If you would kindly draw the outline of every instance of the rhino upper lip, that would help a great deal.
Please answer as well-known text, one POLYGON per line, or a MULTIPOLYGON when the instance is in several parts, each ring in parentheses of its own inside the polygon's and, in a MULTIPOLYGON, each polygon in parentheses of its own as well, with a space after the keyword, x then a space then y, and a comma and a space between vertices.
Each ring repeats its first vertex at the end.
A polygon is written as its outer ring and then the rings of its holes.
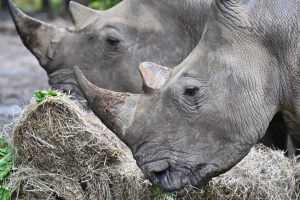
POLYGON ((188 192, 192 190, 193 186, 192 188, 190 180, 188 177, 186 177, 181 180, 186 180, 183 182, 181 182, 181 184, 176 186, 176 183, 173 183, 172 177, 171 173, 175 173, 174 172, 170 172, 162 176, 166 176, 163 181, 155 180, 155 182, 154 183, 162 188, 166 191, 170 192, 174 192, 175 193, 177 197, 181 197, 185 196, 188 192))
MULTIPOLYGON (((153 180, 156 185, 158 185, 167 191, 176 193, 177 197, 181 197, 185 196, 188 192, 192 190, 193 187, 188 187, 193 181, 188 177, 193 176, 197 176, 193 174, 196 172, 192 172, 191 169, 190 169, 186 167, 181 167, 182 171, 185 168, 191 172, 188 173, 184 175, 188 178, 188 181, 184 184, 180 186, 180 188, 173 190, 172 191, 168 190, 168 186, 164 184, 162 184, 163 182, 156 181, 153 180)), ((168 158, 161 158, 163 159, 147 161, 140 165, 141 168, 148 165, 152 163, 155 163, 161 161, 165 161, 169 163, 170 163, 170 159, 168 158)), ((197 170, 198 172, 204 169, 207 165, 202 163, 197 166, 197 170)), ((210 180, 210 178, 205 176, 203 177, 201 177, 201 182, 206 182, 210 180)), ((171 170, 169 173, 175 173, 175 172, 171 170)), ((165 176, 170 176, 170 174, 166 174, 165 176)), ((172 165, 170 165, 169 168, 172 168, 172 165)), ((148 178, 150 178, 149 176, 148 178)), ((178 169, 177 170, 178 172, 178 169)))
MULTIPOLYGON (((178 197, 181 197, 187 195, 185 194, 191 190, 191 187, 187 188, 185 187, 192 183, 191 182, 190 176, 194 176, 195 171, 200 171, 207 166, 207 163, 202 163, 198 165, 197 164, 196 170, 194 168, 194 170, 188 167, 186 166, 180 166, 181 170, 176 169, 178 170, 175 171, 181 171, 183 174, 185 170, 186 171, 190 171, 187 173, 185 173, 185 175, 188 179, 190 181, 188 181, 177 189, 171 191, 176 193, 178 197)), ((174 162, 171 161, 172 159, 165 157, 158 159, 151 159, 144 161, 144 160, 137 157, 139 157, 136 152, 134 155, 135 159, 139 162, 137 162, 140 168, 145 172, 144 170, 150 171, 147 169, 147 165, 149 165, 153 163, 155 164, 157 162, 164 161, 169 163, 169 168, 172 168, 172 164, 174 167, 174 162)), ((140 150, 144 145, 148 143, 147 141, 144 141, 137 146, 136 150, 140 150)), ((163 188, 169 191, 168 189, 163 186, 168 186, 163 184, 162 184, 155 180, 152 180, 153 181, 158 185, 163 188)), ((171 174, 168 174, 164 176, 168 176, 171 174)), ((172 172, 168 172, 171 173, 175 173, 174 171, 172 172)), ((151 177, 146 177, 149 178, 151 179, 151 177)))

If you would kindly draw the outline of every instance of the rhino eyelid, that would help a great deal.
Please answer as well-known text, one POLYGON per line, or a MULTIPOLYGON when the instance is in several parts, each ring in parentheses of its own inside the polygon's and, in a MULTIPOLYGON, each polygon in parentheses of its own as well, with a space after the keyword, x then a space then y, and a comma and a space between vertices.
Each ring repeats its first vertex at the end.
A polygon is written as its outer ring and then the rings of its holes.
POLYGON ((119 32, 120 31, 117 27, 110 25, 105 25, 103 29, 107 29, 105 28, 109 29, 113 29, 119 32))
POLYGON ((104 37, 106 41, 110 41, 115 40, 113 41, 119 40, 121 43, 123 39, 122 35, 118 29, 114 27, 109 26, 105 26, 103 31, 102 33, 102 37, 104 37))

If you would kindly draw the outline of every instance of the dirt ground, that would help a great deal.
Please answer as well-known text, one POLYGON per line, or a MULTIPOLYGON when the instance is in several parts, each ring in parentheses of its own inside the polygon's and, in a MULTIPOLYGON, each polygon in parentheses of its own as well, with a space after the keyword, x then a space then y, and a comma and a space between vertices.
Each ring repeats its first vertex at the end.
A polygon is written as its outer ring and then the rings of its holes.
MULTIPOLYGON (((6 11, 0 10, 0 133, 9 134, 11 127, 10 126, 18 115, 22 108, 26 105, 33 95, 34 91, 38 89, 48 89, 49 87, 46 73, 39 65, 36 59, 26 48, 22 43, 16 31, 13 23, 8 12, 6 11)), ((57 19, 48 23, 65 25, 66 22, 60 19, 57 19)), ((40 19, 46 16, 33 16, 40 19)))

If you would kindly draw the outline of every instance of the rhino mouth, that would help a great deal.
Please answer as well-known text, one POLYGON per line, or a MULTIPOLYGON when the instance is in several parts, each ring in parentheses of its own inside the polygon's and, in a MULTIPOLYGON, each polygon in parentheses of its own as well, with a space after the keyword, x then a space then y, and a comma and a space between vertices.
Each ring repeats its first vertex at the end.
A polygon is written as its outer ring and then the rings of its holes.
POLYGON ((178 191, 178 192, 185 188, 189 183, 188 177, 187 179, 185 175, 184 177, 180 171, 173 171, 171 167, 163 171, 157 172, 156 172, 154 176, 151 177, 152 182, 156 185, 161 187, 162 188, 166 191, 170 192, 174 192, 178 191))
POLYGON ((211 178, 207 177, 203 174, 201 172, 207 166, 203 164, 199 165, 202 168, 197 167, 197 173, 204 175, 200 181, 196 177, 195 171, 185 166, 178 166, 180 165, 171 160, 165 159, 167 160, 162 160, 151 162, 140 166, 145 175, 154 185, 158 186, 167 192, 174 192, 177 197, 182 197, 187 195, 194 188, 193 184, 199 186, 199 183, 201 184, 200 186, 205 185, 211 178))

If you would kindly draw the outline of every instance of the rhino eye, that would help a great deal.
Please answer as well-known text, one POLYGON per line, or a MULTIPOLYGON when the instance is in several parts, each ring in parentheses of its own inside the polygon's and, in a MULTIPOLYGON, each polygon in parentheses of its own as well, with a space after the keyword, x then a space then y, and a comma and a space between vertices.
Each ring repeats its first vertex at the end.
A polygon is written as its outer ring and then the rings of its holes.
POLYGON ((189 86, 191 87, 186 87, 184 93, 184 95, 189 96, 194 96, 198 93, 199 89, 198 87, 193 87, 189 86))
POLYGON ((120 42, 120 40, 116 38, 112 37, 108 37, 106 40, 106 42, 112 46, 115 46, 119 44, 120 42))

